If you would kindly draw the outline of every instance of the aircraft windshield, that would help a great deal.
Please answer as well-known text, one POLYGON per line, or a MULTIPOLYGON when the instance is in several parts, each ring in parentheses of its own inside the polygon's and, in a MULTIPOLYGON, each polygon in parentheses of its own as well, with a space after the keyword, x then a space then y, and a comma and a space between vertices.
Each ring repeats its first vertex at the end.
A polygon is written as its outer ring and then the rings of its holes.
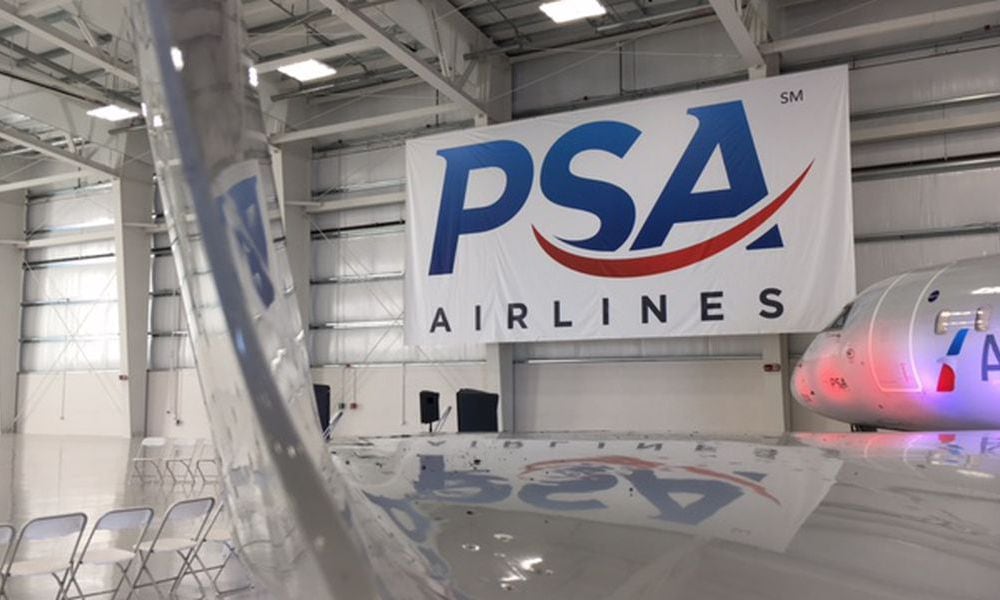
POLYGON ((842 330, 853 307, 853 303, 848 303, 842 310, 834 320, 824 331, 838 331, 842 330))

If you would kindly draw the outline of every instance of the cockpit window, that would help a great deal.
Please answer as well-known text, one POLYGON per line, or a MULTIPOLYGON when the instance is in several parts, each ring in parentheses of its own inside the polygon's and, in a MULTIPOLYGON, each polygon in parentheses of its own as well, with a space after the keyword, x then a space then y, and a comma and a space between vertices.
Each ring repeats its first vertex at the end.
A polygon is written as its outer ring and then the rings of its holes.
POLYGON ((846 323, 848 317, 853 307, 853 303, 848 303, 842 310, 834 320, 824 331, 839 331, 843 329, 846 323))

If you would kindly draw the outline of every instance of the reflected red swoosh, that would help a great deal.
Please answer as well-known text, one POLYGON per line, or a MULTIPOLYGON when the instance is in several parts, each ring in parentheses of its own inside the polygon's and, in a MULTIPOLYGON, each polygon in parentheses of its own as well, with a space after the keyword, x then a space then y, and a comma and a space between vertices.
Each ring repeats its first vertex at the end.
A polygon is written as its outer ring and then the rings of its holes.
POLYGON ((778 211, 796 191, 813 166, 812 161, 788 188, 770 203, 755 214, 726 231, 699 243, 661 254, 639 258, 602 259, 577 255, 557 247, 532 226, 536 240, 545 252, 554 260, 564 266, 578 272, 599 277, 620 278, 639 277, 659 274, 681 269, 720 253, 746 237, 778 211))

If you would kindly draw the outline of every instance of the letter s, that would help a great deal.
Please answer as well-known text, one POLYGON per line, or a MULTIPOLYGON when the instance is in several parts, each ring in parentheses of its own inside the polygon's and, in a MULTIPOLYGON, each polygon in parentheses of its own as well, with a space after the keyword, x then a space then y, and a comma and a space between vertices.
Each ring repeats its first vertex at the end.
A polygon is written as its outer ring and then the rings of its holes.
POLYGON ((429 274, 434 275, 453 273, 459 237, 464 234, 484 232, 499 227, 515 216, 523 206, 529 195, 533 178, 533 162, 529 151, 521 144, 508 139, 439 150, 437 154, 446 160, 446 167, 429 274), (500 168, 506 176, 506 184, 499 198, 490 206, 464 209, 469 178, 472 171, 486 168, 500 168))
POLYGON ((574 175, 570 169, 573 159, 582 152, 590 150, 603 150, 622 159, 641 134, 640 130, 624 123, 613 121, 598 121, 575 127, 560 137, 553 145, 546 156, 541 169, 540 180, 542 191, 549 200, 558 205, 585 211, 595 215, 600 221, 600 227, 597 233, 590 238, 579 240, 558 239, 582 249, 609 251, 617 250, 630 235, 635 221, 635 209, 633 200, 627 192, 610 183, 574 175))

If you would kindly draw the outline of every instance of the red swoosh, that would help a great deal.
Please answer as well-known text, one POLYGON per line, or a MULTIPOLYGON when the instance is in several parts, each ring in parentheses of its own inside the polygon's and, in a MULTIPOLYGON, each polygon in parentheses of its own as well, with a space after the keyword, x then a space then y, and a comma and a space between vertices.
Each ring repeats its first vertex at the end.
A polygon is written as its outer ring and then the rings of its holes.
POLYGON ((639 277, 659 274, 684 268, 721 252, 732 246, 751 233, 779 210, 796 191, 813 166, 812 161, 792 184, 774 200, 755 214, 726 231, 699 243, 683 248, 657 255, 638 258, 612 259, 603 259, 580 256, 561 249, 548 240, 532 225, 536 240, 542 248, 552 259, 566 267, 585 274, 603 277, 620 278, 639 277))

